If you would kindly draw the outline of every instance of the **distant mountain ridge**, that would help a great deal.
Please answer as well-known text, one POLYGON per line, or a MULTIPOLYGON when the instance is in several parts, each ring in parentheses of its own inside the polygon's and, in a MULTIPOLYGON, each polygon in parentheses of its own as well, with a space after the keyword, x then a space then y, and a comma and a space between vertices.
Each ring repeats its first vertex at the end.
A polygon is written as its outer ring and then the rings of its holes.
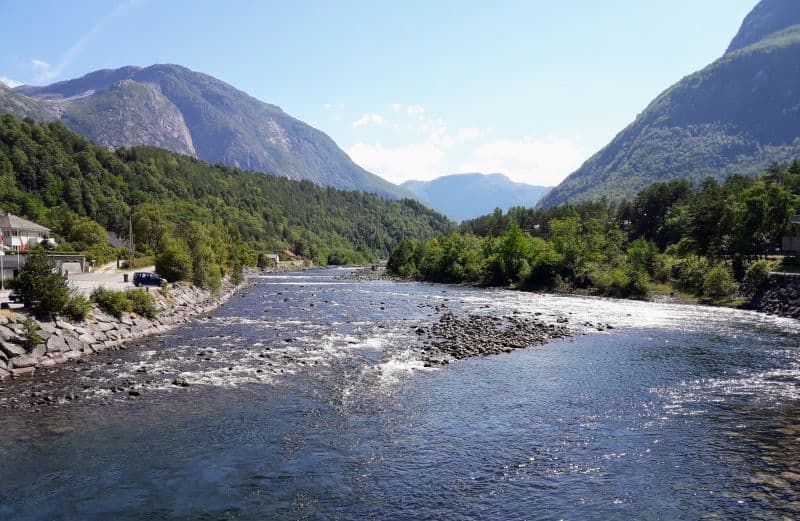
POLYGON ((142 67, 131 66, 92 72, 82 77, 39 87, 24 85, 11 89, 0 85, 0 111, 41 120, 60 119, 68 126, 91 140, 110 147, 144 145, 157 146, 207 161, 294 179, 305 179, 321 185, 351 190, 363 190, 394 198, 410 197, 409 193, 358 166, 324 133, 288 115, 277 106, 262 102, 218 79, 180 66, 167 64, 142 67))
POLYGON ((460 221, 474 218, 491 212, 498 207, 504 210, 516 206, 532 207, 536 205, 539 201, 551 188, 514 182, 504 175, 499 173, 491 174, 468 173, 443 176, 430 181, 407 181, 400 185, 418 196, 421 200, 453 219, 460 221))
POLYGON ((655 181, 683 178, 698 182, 708 176, 720 179, 733 174, 758 175, 773 161, 786 161, 800 156, 800 2, 793 0, 763 0, 748 15, 723 56, 702 70, 686 77, 662 93, 626 128, 543 199, 542 205, 550 206, 576 200, 602 196, 615 200, 632 197, 640 190, 655 181))

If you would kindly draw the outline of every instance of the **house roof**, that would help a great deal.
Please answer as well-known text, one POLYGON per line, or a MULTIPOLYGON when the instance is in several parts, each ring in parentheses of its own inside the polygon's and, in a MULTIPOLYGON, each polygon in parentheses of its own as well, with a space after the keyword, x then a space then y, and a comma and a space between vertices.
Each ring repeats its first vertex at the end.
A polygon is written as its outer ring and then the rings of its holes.
POLYGON ((7 229, 15 229, 38 232, 50 232, 50 229, 46 227, 25 219, 0 210, 0 228, 7 229))

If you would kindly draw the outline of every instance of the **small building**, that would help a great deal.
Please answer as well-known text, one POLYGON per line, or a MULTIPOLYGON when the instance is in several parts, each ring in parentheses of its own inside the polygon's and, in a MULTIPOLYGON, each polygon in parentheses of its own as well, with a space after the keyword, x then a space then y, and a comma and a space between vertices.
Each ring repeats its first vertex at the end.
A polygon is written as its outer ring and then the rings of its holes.
MULTIPOLYGON (((86 263, 84 255, 76 254, 48 254, 47 256, 55 265, 57 270, 67 276, 77 273, 82 273, 86 271, 86 263)), ((0 256, 0 277, 6 280, 10 280, 17 277, 20 268, 24 265, 27 260, 28 255, 19 253, 11 254, 7 254, 0 256)))
POLYGON ((264 258, 265 258, 269 266, 276 266, 280 263, 280 259, 278 254, 267 253, 269 254, 264 254, 264 258))
POLYGON ((46 227, 12 214, 0 209, 0 248, 7 253, 13 253, 24 252, 26 248, 40 244, 46 241, 51 245, 55 246, 55 242, 51 237, 51 230, 46 227))
POLYGON ((800 255, 800 215, 790 216, 789 221, 793 229, 793 236, 784 237, 782 242, 783 252, 787 254, 800 255))

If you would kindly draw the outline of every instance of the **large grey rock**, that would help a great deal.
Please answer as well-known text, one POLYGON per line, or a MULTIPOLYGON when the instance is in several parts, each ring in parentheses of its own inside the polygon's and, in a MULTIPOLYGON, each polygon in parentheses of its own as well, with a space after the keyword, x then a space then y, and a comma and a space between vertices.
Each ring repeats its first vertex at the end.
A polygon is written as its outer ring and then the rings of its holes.
POLYGON ((3 369, 0 369, 0 380, 2 380, 8 377, 10 374, 7 370, 3 369))
POLYGON ((14 376, 21 376, 31 374, 35 372, 35 367, 33 366, 28 366, 30 367, 18 368, 14 368, 10 371, 13 377, 14 376))
POLYGON ((56 336, 51 336, 47 342, 47 347, 48 351, 53 352, 61 352, 70 350, 68 346, 64 337, 56 336))
POLYGON ((44 356, 46 352, 46 346, 43 344, 39 344, 31 351, 30 356, 34 357, 34 358, 38 359, 44 356))
POLYGON ((16 344, 10 342, 4 341, 0 341, 0 348, 9 358, 25 354, 26 352, 24 348, 16 344))
POLYGON ((91 345, 92 344, 97 342, 97 340, 91 335, 87 333, 84 333, 80 335, 79 340, 85 344, 91 345))
POLYGON ((74 326, 67 322, 63 321, 57 321, 56 324, 59 328, 65 330, 69 331, 73 331, 74 330, 74 326))
POLYGON ((7 365, 6 361, 2 360, 0 360, 0 369, 7 369, 8 365, 7 365))
POLYGON ((38 360, 32 356, 28 355, 22 355, 10 359, 10 363, 12 368, 23 368, 35 366, 38 360))
POLYGON ((9 341, 13 339, 16 335, 12 330, 8 328, 3 325, 0 325, 0 341, 9 341))
POLYGON ((43 332, 51 334, 51 335, 56 333, 57 328, 55 323, 49 322, 39 322, 39 327, 43 332))

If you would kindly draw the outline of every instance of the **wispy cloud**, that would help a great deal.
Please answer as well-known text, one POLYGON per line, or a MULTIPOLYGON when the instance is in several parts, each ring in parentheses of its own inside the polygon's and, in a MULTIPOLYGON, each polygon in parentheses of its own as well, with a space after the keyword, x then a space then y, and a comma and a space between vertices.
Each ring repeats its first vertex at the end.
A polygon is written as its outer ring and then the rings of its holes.
POLYGON ((11 88, 13 88, 22 85, 23 83, 6 77, 4 76, 0 76, 0 83, 2 83, 11 88))
POLYGON ((386 122, 384 117, 377 113, 365 113, 357 120, 352 123, 353 128, 357 128, 364 127, 374 125, 381 125, 386 122))
POLYGON ((382 141, 359 141, 346 150, 355 162, 396 184, 411 179, 428 180, 447 174, 462 172, 503 173, 516 181, 542 185, 555 185, 577 168, 587 156, 587 148, 578 138, 554 135, 499 138, 493 137, 494 129, 468 126, 450 130, 444 119, 430 114, 420 105, 394 103, 389 106, 392 112, 385 118, 376 113, 367 113, 354 123, 353 127, 364 127, 374 124, 384 124, 398 137, 402 136, 400 144, 388 144, 382 141))
POLYGON ((124 17, 133 9, 145 0, 126 0, 116 6, 113 10, 97 19, 87 31, 65 51, 55 65, 49 63, 38 58, 31 59, 31 65, 35 74, 36 82, 48 82, 58 78, 69 68, 87 47, 96 34, 113 22, 124 17))

